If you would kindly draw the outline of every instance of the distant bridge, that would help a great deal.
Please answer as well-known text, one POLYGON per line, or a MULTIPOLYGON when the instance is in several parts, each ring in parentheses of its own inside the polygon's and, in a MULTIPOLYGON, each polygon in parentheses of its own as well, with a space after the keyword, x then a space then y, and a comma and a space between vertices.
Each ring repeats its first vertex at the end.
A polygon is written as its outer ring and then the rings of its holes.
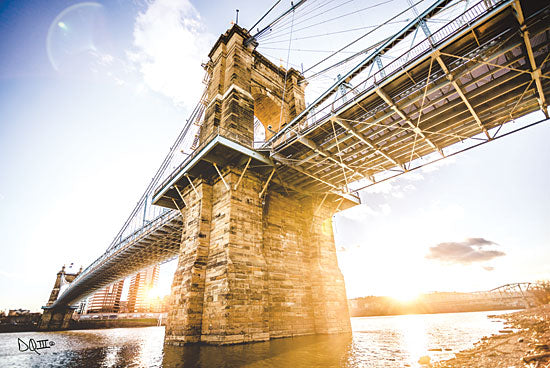
POLYGON ((496 305, 504 305, 510 308, 514 307, 519 308, 528 308, 540 304, 538 293, 543 292, 543 285, 535 282, 523 282, 521 283, 514 283, 506 284, 490 290, 470 293, 453 293, 447 296, 442 295, 440 300, 433 300, 434 305, 450 305, 464 303, 492 303, 496 305))
POLYGON ((544 303, 548 292, 543 284, 529 282, 506 284, 490 290, 475 292, 438 292, 423 294, 413 300, 405 302, 397 301, 389 297, 369 297, 357 298, 349 300, 351 315, 356 316, 363 316, 387 314, 420 313, 434 313, 457 312, 512 309, 519 309, 533 307, 544 303))

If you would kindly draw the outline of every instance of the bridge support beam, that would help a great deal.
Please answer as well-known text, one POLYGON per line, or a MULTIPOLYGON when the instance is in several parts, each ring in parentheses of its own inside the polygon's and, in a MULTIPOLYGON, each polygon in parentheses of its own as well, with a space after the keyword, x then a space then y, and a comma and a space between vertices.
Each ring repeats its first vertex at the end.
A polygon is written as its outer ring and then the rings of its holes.
POLYGON ((38 325, 38 330, 47 331, 64 330, 70 328, 70 323, 75 307, 66 306, 57 308, 43 307, 44 312, 38 325))

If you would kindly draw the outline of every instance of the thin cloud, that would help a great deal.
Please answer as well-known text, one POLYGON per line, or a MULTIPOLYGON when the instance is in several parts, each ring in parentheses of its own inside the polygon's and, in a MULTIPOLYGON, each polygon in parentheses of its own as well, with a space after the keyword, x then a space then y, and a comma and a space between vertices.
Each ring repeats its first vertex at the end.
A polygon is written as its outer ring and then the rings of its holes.
POLYGON ((11 279, 16 279, 16 275, 12 273, 6 271, 0 270, 0 277, 3 277, 11 279))
POLYGON ((502 251, 493 248, 499 244, 483 238, 469 238, 461 242, 446 242, 438 244, 434 247, 430 247, 429 252, 425 257, 427 259, 434 260, 446 263, 467 265, 469 264, 488 261, 506 255, 506 253, 502 251))
POLYGON ((127 52, 129 60, 134 63, 143 76, 145 84, 151 89, 172 99, 176 105, 189 108, 198 102, 202 89, 201 81, 204 75, 204 71, 201 66, 201 61, 206 60, 209 49, 213 37, 207 33, 198 12, 188 0, 156 0, 149 3, 148 7, 144 13, 140 13, 136 19, 134 27, 134 49, 127 52))
MULTIPOLYGON (((431 173, 437 171, 441 168, 447 166, 452 165, 456 163, 456 158, 454 157, 445 157, 447 158, 437 161, 433 162, 427 165, 422 167, 422 172, 427 173, 431 173)), ((423 158, 428 162, 439 157, 436 157, 436 155, 429 155, 423 158)))
POLYGON ((477 246, 496 245, 498 245, 498 244, 491 241, 487 240, 483 238, 469 238, 464 241, 469 245, 473 246, 477 246))
POLYGON ((379 195, 390 196, 396 198, 404 198, 407 193, 416 190, 416 186, 409 182, 417 182, 425 179, 421 173, 417 172, 409 172, 404 175, 374 184, 362 190, 361 193, 364 193, 368 195, 379 195))
POLYGON ((381 214, 385 216, 389 215, 391 212, 391 208, 389 204, 385 203, 384 204, 380 204, 379 206, 381 214))

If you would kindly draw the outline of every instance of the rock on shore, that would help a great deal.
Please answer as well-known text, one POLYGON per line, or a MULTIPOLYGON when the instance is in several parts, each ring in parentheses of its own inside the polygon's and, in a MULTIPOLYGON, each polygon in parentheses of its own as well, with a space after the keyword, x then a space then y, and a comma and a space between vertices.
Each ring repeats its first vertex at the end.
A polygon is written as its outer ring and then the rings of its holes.
POLYGON ((550 366, 550 304, 509 314, 495 316, 492 318, 505 319, 507 328, 497 335, 482 338, 472 349, 457 353, 455 358, 445 361, 436 363, 433 367, 442 368, 468 368, 472 367, 483 368, 502 367, 506 368, 533 367, 543 368, 550 366))

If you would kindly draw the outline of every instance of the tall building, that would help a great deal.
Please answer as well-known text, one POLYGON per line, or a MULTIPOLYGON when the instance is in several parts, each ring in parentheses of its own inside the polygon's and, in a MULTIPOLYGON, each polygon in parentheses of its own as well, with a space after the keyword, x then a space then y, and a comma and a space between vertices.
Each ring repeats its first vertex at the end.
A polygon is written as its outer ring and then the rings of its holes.
POLYGON ((159 272, 158 264, 154 266, 141 271, 134 275, 131 280, 128 297, 128 312, 151 312, 153 307, 154 307, 151 302, 153 300, 151 292, 158 284, 159 272))
POLYGON ((118 313, 120 309, 120 299, 121 299, 124 282, 124 279, 123 279, 104 288, 95 293, 89 300, 87 309, 87 313, 118 313))

